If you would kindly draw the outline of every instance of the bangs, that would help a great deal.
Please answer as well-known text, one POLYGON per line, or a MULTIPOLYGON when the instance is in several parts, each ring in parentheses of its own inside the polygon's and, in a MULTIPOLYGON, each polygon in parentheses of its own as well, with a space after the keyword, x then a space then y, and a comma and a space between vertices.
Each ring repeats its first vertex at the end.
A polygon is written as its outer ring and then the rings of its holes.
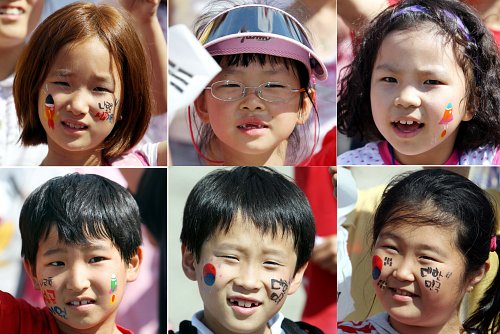
POLYGON ((241 53, 237 54, 218 56, 213 57, 219 65, 228 67, 235 66, 247 67, 251 64, 258 64, 262 66, 269 64, 275 69, 279 66, 283 65, 288 71, 290 71, 299 79, 301 88, 308 88, 309 76, 306 66, 301 62, 293 59, 270 55, 257 53, 241 53))

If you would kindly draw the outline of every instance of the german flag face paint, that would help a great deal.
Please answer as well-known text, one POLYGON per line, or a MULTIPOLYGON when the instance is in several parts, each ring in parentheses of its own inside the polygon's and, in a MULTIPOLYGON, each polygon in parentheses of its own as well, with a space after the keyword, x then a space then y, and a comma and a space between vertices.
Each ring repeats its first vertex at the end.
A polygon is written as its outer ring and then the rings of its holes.
POLYGON ((46 120, 47 118, 48 126, 49 128, 54 129, 56 116, 55 113, 55 108, 53 96, 49 94, 46 98, 45 101, 45 107, 44 112, 46 120))

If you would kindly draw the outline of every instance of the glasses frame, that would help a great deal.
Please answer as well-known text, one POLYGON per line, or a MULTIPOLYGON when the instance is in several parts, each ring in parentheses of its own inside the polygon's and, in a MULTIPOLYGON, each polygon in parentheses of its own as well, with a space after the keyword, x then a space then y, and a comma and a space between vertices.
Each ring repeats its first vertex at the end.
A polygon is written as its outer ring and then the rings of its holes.
POLYGON ((258 96, 261 100, 272 103, 282 103, 290 101, 293 97, 293 93, 301 93, 307 90, 304 88, 292 88, 290 85, 275 81, 267 81, 263 83, 258 86, 247 86, 241 82, 233 80, 221 80, 213 83, 209 86, 205 87, 205 90, 210 90, 211 94, 214 98, 222 101, 229 102, 237 101, 242 99, 248 95, 248 89, 253 89, 256 96, 258 96), (278 84, 288 88, 290 91, 290 96, 288 99, 276 100, 271 100, 267 99, 262 96, 262 91, 268 84, 278 84), (237 84, 243 88, 240 96, 235 98, 224 99, 214 95, 214 86, 222 83, 227 84, 232 83, 237 84))

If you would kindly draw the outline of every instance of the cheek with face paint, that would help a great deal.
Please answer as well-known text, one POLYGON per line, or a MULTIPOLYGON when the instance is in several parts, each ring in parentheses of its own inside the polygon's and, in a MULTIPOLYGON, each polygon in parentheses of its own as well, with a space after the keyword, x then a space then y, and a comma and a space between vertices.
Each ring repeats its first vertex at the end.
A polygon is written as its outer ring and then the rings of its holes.
POLYGON ((62 318, 67 320, 67 312, 65 307, 61 307, 56 304, 56 290, 53 289, 53 282, 52 277, 47 277, 49 278, 44 278, 39 281, 39 283, 44 301, 49 311, 54 315, 62 318))
POLYGON ((452 276, 452 272, 447 272, 444 276, 442 271, 440 271, 436 266, 435 268, 429 267, 421 267, 420 270, 420 276, 424 279, 424 283, 425 287, 431 291, 438 293, 440 289, 442 284, 452 276))
POLYGON ((453 115, 452 104, 450 103, 448 103, 445 108, 442 118, 439 122, 438 124, 443 125, 443 131, 442 131, 440 136, 442 140, 445 136, 446 136, 448 123, 451 123, 449 122, 453 121, 453 115))
POLYGON ((57 115, 56 114, 54 100, 51 94, 47 95, 47 96, 45 100, 44 111, 44 115, 47 121, 48 125, 49 128, 54 129, 55 123, 57 119, 57 115))
POLYGON ((377 280, 380 276, 382 269, 382 260, 379 256, 375 255, 372 259, 372 276, 373 280, 377 280))
POLYGON ((98 107, 100 110, 93 116, 95 117, 99 120, 103 121, 107 121, 111 123, 113 122, 114 114, 114 110, 118 103, 118 99, 114 99, 115 102, 106 101, 100 102, 98 103, 98 107))
POLYGON ((205 284, 209 286, 213 286, 215 282, 216 274, 216 270, 215 266, 211 263, 208 263, 204 265, 203 270, 203 280, 205 284))
POLYGON ((110 304, 114 304, 116 297, 116 296, 114 293, 117 288, 118 283, 117 279, 116 274, 112 274, 111 276, 110 287, 110 292, 109 292, 111 295, 110 304))
POLYGON ((283 299, 286 294, 288 290, 289 284, 286 280, 282 279, 271 279, 271 289, 277 291, 273 291, 270 297, 270 299, 276 303, 277 304, 283 299))

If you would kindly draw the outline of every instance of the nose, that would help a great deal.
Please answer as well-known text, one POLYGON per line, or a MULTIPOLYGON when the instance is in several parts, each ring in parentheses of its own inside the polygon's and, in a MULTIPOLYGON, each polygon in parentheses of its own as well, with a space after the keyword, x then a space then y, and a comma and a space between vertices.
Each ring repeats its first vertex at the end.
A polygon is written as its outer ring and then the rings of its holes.
POLYGON ((259 87, 246 87, 244 92, 245 94, 243 98, 240 102, 240 109, 245 110, 260 110, 264 109, 264 101, 259 95, 259 87))
POLYGON ((400 281, 414 281, 415 277, 413 273, 413 265, 411 260, 409 259, 401 259, 394 267, 393 269, 392 276, 399 280, 400 281))
POLYGON ((78 292, 83 291, 90 287, 90 282, 88 278, 88 274, 85 269, 83 265, 73 264, 71 268, 68 271, 68 276, 66 282, 66 289, 78 292))
POLYGON ((252 267, 254 266, 247 265, 241 268, 239 272, 239 276, 235 280, 235 284, 243 288, 248 291, 258 290, 261 286, 261 283, 259 279, 259 273, 258 269, 252 267))
POLYGON ((88 113, 90 109, 90 105, 92 104, 93 100, 88 93, 83 90, 84 89, 80 89, 74 91, 71 95, 67 105, 66 110, 76 115, 84 114, 88 113))
POLYGON ((420 100, 419 92, 415 87, 411 86, 404 86, 397 96, 394 101, 395 106, 406 108, 417 107, 419 107, 421 103, 421 98, 420 100))

